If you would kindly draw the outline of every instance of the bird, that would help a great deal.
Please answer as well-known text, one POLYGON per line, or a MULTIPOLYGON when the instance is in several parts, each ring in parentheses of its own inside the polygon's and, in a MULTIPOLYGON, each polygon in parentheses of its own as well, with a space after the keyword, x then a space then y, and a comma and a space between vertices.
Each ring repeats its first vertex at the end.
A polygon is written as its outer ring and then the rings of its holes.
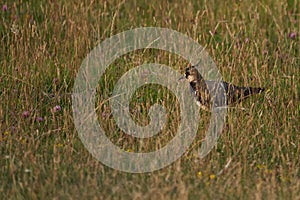
POLYGON ((205 80, 196 68, 195 66, 189 65, 185 70, 185 76, 181 78, 186 78, 190 85, 191 90, 196 100, 197 105, 204 110, 210 110, 211 106, 211 98, 215 98, 214 99, 214 107, 218 108, 219 107, 227 107, 230 105, 241 102, 243 99, 247 98, 252 95, 261 93, 266 89, 259 87, 249 87, 237 86, 231 83, 223 81, 219 81, 205 80), (215 94, 214 97, 210 94, 215 94))

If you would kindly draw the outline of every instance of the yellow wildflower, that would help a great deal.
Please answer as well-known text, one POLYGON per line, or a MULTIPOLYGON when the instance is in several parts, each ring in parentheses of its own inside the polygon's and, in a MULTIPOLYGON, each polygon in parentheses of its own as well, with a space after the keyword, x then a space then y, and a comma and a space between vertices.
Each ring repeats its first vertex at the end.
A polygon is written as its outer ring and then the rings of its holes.
POLYGON ((200 171, 197 173, 197 177, 201 178, 202 176, 202 172, 200 171))
POLYGON ((63 147, 63 144, 59 143, 58 142, 57 147, 61 148, 59 147, 63 147))
POLYGON ((214 174, 212 174, 208 177, 212 180, 216 178, 216 175, 214 174))

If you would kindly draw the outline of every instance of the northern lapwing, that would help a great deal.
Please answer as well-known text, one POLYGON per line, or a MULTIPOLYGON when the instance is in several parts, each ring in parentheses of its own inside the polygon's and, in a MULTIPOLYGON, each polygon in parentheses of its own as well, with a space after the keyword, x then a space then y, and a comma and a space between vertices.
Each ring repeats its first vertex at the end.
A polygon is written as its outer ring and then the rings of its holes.
POLYGON ((223 81, 217 82, 215 81, 205 80, 198 71, 195 66, 188 66, 185 70, 185 77, 189 82, 193 93, 196 99, 197 104, 204 110, 210 110, 211 106, 211 100, 212 96, 210 93, 214 94, 215 101, 214 99, 215 107, 222 107, 230 105, 239 102, 244 99, 254 94, 258 94, 264 91, 264 88, 256 87, 258 88, 252 87, 247 87, 237 86, 233 84, 223 81))

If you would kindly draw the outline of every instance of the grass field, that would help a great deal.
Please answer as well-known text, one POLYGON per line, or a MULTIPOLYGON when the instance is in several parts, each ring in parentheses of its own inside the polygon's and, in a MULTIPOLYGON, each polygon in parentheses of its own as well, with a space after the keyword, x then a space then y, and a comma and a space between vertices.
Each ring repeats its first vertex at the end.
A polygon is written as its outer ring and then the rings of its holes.
MULTIPOLYGON (((2 3, 0 31, 1 38, 0 61, 0 195, 0 199, 260 199, 300 199, 300 106, 299 102, 300 64, 300 47, 299 43, 300 25, 300 4, 298 0, 224 1, 134 1, 79 1, 75 3, 64 1, 53 1, 46 3, 35 1, 22 1, 2 3), (224 80, 239 85, 261 86, 267 89, 266 93, 254 96, 228 110, 225 127, 216 147, 203 160, 199 160, 197 153, 209 122, 209 113, 202 111, 197 137, 186 153, 178 160, 169 166, 155 172, 136 174, 122 172, 107 167, 92 157, 81 142, 73 123, 71 94, 76 75, 83 60, 91 50, 104 40, 120 32, 138 27, 168 27, 187 35, 206 47, 207 51, 217 64, 224 80)), ((144 125, 148 124, 147 112, 152 104, 158 102, 165 106, 168 113, 168 123, 157 137, 138 140, 123 133, 116 125, 107 101, 112 93, 115 83, 126 71, 144 63, 154 62, 165 64, 182 73, 188 62, 178 56, 159 50, 149 49, 130 53, 118 59, 106 70, 105 75, 99 80, 98 111, 100 124, 113 142, 125 151, 145 152, 157 150, 168 143, 175 134, 180 122, 178 115, 178 102, 172 93, 159 85, 145 85, 136 92, 130 105, 132 117, 137 123, 144 125)))

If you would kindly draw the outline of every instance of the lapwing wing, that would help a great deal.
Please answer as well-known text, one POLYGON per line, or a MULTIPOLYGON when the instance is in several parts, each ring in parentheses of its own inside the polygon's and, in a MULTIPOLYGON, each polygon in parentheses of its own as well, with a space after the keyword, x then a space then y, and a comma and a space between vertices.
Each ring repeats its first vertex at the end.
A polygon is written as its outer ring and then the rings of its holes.
POLYGON ((215 107, 222 107, 237 103, 246 98, 252 95, 261 93, 266 89, 258 87, 257 88, 253 87, 247 87, 237 86, 233 84, 223 81, 217 82, 215 81, 205 80, 198 71, 195 66, 188 66, 185 70, 185 77, 189 82, 193 93, 196 99, 197 104, 204 110, 210 110, 211 104, 210 106, 211 98, 210 92, 216 95, 214 98, 215 107), (221 91, 224 93, 217 93, 221 91))

